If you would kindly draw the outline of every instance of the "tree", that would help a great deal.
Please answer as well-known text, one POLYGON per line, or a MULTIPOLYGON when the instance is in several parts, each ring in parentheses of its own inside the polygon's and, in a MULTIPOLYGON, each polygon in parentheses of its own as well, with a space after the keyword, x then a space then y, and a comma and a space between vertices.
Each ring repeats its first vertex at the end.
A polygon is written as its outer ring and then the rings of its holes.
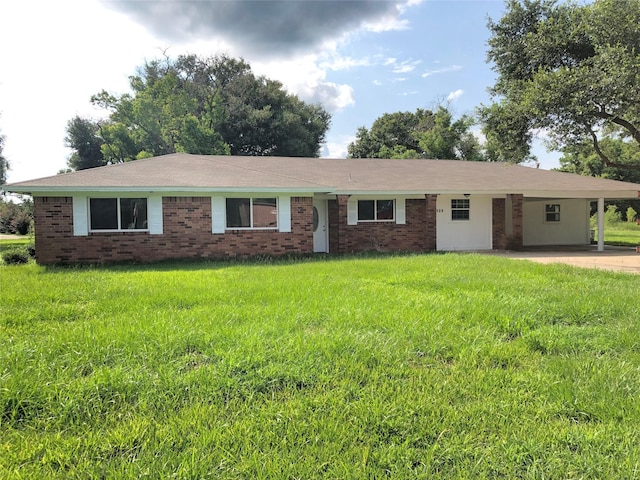
POLYGON ((100 128, 99 124, 90 120, 76 116, 67 123, 66 132, 65 145, 74 150, 67 162, 69 168, 75 170, 79 170, 106 165, 106 161, 102 151, 104 141, 99 134, 100 128))
MULTIPOLYGON (((635 183, 640 183, 640 170, 631 168, 624 168, 625 165, 635 165, 640 164, 640 146, 635 142, 612 138, 603 138, 600 142, 600 148, 615 165, 623 165, 623 167, 613 167, 605 164, 599 155, 594 151, 592 143, 588 140, 580 144, 568 145, 563 148, 563 155, 560 159, 560 170, 566 172, 589 176, 593 176, 635 183)), ((625 216, 629 208, 640 209, 640 200, 621 200, 612 202, 625 216)))
POLYGON ((5 185, 7 178, 7 173, 10 167, 8 159, 6 159, 3 153, 5 137, 2 135, 0 135, 0 185, 5 185))
MULTIPOLYGON (((492 35, 489 41, 488 59, 493 62, 498 76, 491 93, 500 100, 493 105, 479 108, 485 132, 501 160, 520 162, 530 154, 531 131, 540 128, 548 133, 551 147, 560 148, 590 141, 594 150, 605 165, 617 165, 600 147, 603 139, 618 136, 640 143, 640 72, 640 0, 598 0, 586 5, 545 0, 507 0, 506 14, 497 22, 488 21, 492 35)), ((624 168, 640 168, 640 165, 617 164, 624 168)))
POLYGON ((454 122, 450 111, 441 105, 436 111, 418 109, 414 112, 399 112, 383 115, 375 120, 370 130, 360 126, 357 132, 355 141, 348 146, 348 157, 353 158, 421 158, 444 159, 484 160, 479 143, 470 131, 473 121, 471 117, 464 116, 454 122))
POLYGON ((205 154, 304 156, 317 156, 329 125, 330 116, 320 105, 309 105, 284 90, 281 83, 254 75, 246 62, 222 55, 208 58, 186 55, 173 60, 167 58, 146 63, 130 81, 132 93, 116 96, 104 91, 92 97, 92 103, 110 111, 109 119, 101 124, 98 133, 102 142, 101 151, 106 162, 117 163, 152 156, 178 152, 205 154))

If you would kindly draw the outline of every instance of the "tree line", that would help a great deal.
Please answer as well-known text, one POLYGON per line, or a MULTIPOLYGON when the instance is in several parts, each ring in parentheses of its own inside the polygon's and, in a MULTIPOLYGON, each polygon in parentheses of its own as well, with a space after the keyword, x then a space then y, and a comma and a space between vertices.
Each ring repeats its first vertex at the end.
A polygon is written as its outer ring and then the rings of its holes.
MULTIPOLYGON (((554 0, 507 0, 502 18, 488 21, 490 33, 487 56, 498 76, 490 89, 492 103, 478 106, 474 115, 464 115, 456 119, 444 104, 432 109, 417 108, 414 112, 385 113, 368 128, 361 125, 348 149, 348 158, 423 158, 520 163, 535 160, 531 150, 535 132, 544 132, 549 148, 562 152, 560 170, 635 182, 640 180, 640 0, 597 0, 585 5, 554 0), (483 141, 473 132, 477 125, 483 141)), ((241 155, 307 157, 319 156, 331 118, 321 105, 306 103, 286 91, 281 83, 253 73, 248 62, 222 55, 205 58, 184 54, 176 59, 164 58, 145 63, 130 79, 131 92, 117 96, 103 90, 91 98, 92 103, 108 111, 107 119, 97 121, 76 116, 67 123, 65 142, 73 151, 67 162, 70 170, 77 170, 176 152, 241 155)), ((0 181, 5 179, 8 162, 2 155, 2 139, 0 135, 0 181)))

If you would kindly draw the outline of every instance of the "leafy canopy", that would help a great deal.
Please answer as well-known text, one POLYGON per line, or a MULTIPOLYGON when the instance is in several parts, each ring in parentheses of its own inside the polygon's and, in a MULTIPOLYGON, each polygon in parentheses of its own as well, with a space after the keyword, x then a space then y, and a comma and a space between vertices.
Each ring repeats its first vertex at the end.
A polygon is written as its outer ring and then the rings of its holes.
POLYGON ((435 112, 424 109, 418 109, 414 112, 398 112, 385 114, 374 121, 370 130, 360 126, 357 132, 355 141, 348 146, 348 157, 353 158, 390 158, 394 159, 413 158, 483 160, 479 143, 470 131, 473 121, 470 117, 464 116, 455 121, 447 108, 440 106, 435 112))
MULTIPOLYGON (((482 106, 479 110, 488 144, 495 159, 518 163, 530 157, 532 130, 543 129, 550 138, 550 146, 557 148, 590 142, 594 151, 605 165, 612 166, 616 164, 600 146, 604 138, 620 138, 640 143, 640 20, 640 0, 597 0, 587 5, 551 0, 507 0, 506 13, 498 22, 488 21, 492 35, 489 41, 488 59, 493 62, 498 77, 491 91, 497 101, 491 106, 482 106)), ((631 167, 627 164, 618 164, 626 169, 631 167)))
POLYGON ((174 60, 166 58, 145 63, 130 80, 131 93, 116 96, 104 91, 92 97, 92 103, 109 111, 108 120, 98 123, 75 117, 67 126, 67 144, 75 150, 69 160, 69 166, 77 169, 178 152, 205 154, 303 156, 312 157, 317 156, 330 122, 330 116, 321 106, 307 104, 284 90, 281 83, 253 74, 248 63, 224 55, 202 58, 192 55, 183 55, 174 60))

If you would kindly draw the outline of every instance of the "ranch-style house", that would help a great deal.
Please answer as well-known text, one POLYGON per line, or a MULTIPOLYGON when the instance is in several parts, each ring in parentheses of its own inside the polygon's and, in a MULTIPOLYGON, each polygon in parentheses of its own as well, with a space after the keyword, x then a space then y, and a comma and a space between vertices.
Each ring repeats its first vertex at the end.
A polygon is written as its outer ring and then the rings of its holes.
POLYGON ((600 234, 598 248, 603 250, 604 200, 639 198, 640 185, 501 163, 431 160, 345 159, 209 156, 178 153, 6 185, 6 191, 32 195, 34 202, 36 257, 40 264, 136 261, 147 262, 183 258, 212 258, 263 255, 360 252, 370 250, 411 252, 514 249, 545 245, 581 245, 590 244, 590 202, 597 202, 600 234))

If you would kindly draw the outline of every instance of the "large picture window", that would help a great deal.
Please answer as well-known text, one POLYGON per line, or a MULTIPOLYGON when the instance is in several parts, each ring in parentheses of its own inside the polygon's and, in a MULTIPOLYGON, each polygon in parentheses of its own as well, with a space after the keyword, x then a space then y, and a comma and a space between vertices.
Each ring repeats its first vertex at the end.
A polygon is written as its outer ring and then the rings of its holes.
POLYGON ((451 221, 465 221, 470 220, 470 199, 451 199, 451 221))
POLYGON ((147 198, 90 198, 89 203, 90 225, 90 230, 148 230, 147 203, 147 198))
POLYGON ((226 228, 233 228, 273 229, 278 227, 277 198, 226 198, 226 228))
POLYGON ((394 214, 395 210, 394 205, 394 200, 358 200, 358 221, 393 221, 395 217, 394 214))

